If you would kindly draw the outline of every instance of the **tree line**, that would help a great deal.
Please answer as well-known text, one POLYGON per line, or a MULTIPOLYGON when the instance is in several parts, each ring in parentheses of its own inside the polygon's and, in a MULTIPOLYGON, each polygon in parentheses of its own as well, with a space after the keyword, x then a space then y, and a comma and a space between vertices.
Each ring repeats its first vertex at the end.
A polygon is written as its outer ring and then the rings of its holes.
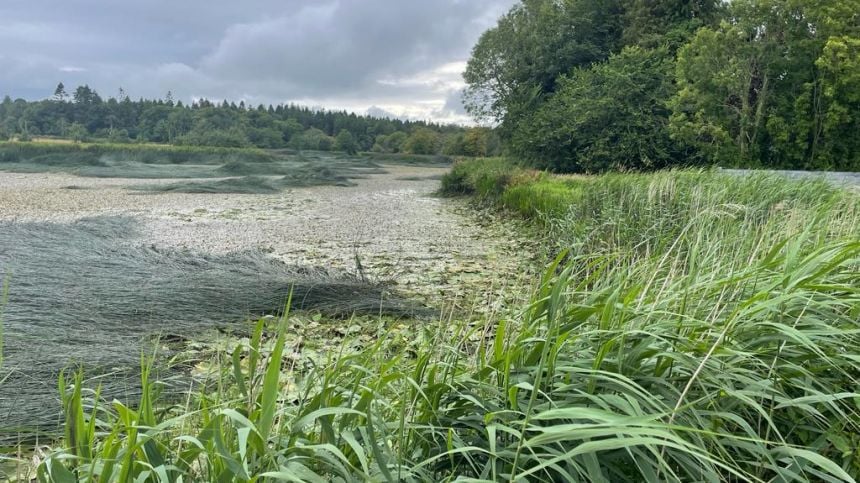
POLYGON ((497 153, 500 144, 492 130, 424 122, 366 116, 343 111, 318 110, 290 104, 248 106, 243 102, 217 102, 201 99, 187 105, 175 100, 170 92, 162 99, 141 99, 134 101, 121 88, 118 95, 106 99, 87 85, 79 86, 69 93, 61 82, 51 97, 40 101, 13 100, 7 95, 0 103, 0 139, 15 139, 23 142, 38 136, 47 136, 82 141, 96 139, 118 143, 137 142, 167 143, 179 145, 230 147, 286 148, 345 152, 372 151, 387 153, 435 154, 486 156, 497 153))
POLYGON ((681 165, 712 165, 806 169, 860 170, 860 0, 523 0, 502 17, 495 27, 484 33, 474 48, 466 72, 466 108, 472 115, 498 123, 500 136, 509 152, 539 167, 572 172, 658 168, 681 165))

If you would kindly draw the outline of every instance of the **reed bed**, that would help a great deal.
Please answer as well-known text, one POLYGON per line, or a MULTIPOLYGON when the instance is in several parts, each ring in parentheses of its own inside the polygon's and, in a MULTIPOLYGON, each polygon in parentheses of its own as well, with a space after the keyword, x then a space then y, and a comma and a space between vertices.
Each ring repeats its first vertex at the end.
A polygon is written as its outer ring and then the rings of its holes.
POLYGON ((534 219, 560 254, 548 267, 528 305, 494 319, 417 325, 408 343, 391 335, 357 351, 347 344, 326 363, 303 369, 290 364, 286 315, 275 324, 257 323, 250 338, 222 356, 214 391, 190 394, 184 405, 165 407, 157 401, 158 385, 142 362, 142 399, 134 408, 82 390, 81 375, 67 374, 61 381, 67 431, 64 443, 39 464, 38 477, 43 481, 261 481, 855 481, 860 475, 860 204, 857 195, 817 182, 796 182, 773 177, 731 178, 712 172, 687 171, 574 179, 521 171, 500 161, 477 161, 471 166, 457 165, 443 184, 449 191, 477 193, 485 202, 534 219))

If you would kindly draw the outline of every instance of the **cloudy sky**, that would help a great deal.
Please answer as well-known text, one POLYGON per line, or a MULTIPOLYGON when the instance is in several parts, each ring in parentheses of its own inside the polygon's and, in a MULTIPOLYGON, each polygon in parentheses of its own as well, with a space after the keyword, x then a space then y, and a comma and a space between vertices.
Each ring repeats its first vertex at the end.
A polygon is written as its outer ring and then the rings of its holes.
POLYGON ((60 80, 69 88, 86 82, 105 97, 115 96, 121 86, 133 97, 163 97, 170 90, 176 99, 189 100, 201 97, 260 103, 295 102, 312 106, 449 122, 467 121, 458 97, 463 85, 461 74, 474 42, 517 0, 132 0, 1 0, 0 5, 0 94, 36 100, 50 96, 60 80))

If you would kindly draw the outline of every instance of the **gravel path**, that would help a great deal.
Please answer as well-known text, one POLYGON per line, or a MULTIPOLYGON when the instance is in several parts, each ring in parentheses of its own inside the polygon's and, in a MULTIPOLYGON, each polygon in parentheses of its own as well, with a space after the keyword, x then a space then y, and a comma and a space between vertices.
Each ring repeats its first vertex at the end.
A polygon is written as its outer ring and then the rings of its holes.
POLYGON ((0 220, 68 222, 75 219, 97 216, 131 216, 143 223, 143 242, 159 248, 177 248, 212 253, 220 253, 259 248, 287 262, 354 270, 356 255, 368 276, 393 280, 407 293, 447 302, 480 292, 479 303, 485 305, 512 283, 520 284, 527 270, 520 260, 528 250, 527 242, 512 238, 500 224, 482 221, 465 210, 462 202, 433 196, 444 168, 387 166, 388 173, 357 180, 358 186, 301 188, 270 195, 201 194, 164 193, 142 194, 124 188, 131 185, 169 182, 173 180, 142 180, 86 178, 62 174, 26 174, 0 173, 0 220))

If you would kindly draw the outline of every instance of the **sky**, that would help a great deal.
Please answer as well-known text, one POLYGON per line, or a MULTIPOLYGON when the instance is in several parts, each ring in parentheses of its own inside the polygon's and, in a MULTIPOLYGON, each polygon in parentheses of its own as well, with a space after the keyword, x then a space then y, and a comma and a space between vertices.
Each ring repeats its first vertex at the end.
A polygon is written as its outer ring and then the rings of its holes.
POLYGON ((69 91, 79 84, 88 84, 105 97, 117 96, 121 86, 132 98, 164 98, 169 90, 175 99, 188 102, 201 97, 257 104, 296 103, 318 108, 343 109, 363 114, 462 123, 470 121, 460 103, 465 65, 471 50, 481 33, 492 26, 517 0, 130 0, 1 0, 0 5, 0 94, 34 100, 51 96, 58 82, 63 82, 69 91))

